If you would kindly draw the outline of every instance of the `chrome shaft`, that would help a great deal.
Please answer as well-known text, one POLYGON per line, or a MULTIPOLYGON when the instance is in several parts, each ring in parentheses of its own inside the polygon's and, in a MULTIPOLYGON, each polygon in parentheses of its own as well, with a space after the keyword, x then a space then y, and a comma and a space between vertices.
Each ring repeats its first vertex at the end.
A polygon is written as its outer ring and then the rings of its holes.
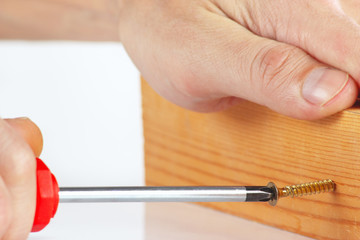
POLYGON ((211 187, 205 186, 207 187, 87 187, 65 188, 60 188, 59 196, 60 198, 60 202, 234 202, 257 201, 269 201, 273 194, 269 188, 263 187, 253 187, 249 188, 241 186, 236 187, 230 186, 221 186, 211 187))

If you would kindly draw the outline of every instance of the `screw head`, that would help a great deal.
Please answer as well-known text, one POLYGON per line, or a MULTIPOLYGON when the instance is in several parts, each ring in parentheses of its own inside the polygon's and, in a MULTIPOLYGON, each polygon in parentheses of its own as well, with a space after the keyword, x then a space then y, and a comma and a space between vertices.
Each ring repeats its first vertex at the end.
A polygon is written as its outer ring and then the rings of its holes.
POLYGON ((273 193, 272 197, 271 198, 268 202, 271 206, 276 206, 279 196, 278 188, 276 186, 273 182, 269 182, 267 185, 267 187, 271 189, 273 193))

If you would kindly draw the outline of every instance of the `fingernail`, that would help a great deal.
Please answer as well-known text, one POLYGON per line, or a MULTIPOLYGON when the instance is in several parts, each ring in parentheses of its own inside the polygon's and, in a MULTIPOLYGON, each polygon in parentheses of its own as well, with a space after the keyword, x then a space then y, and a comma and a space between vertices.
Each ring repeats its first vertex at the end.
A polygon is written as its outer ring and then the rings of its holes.
POLYGON ((317 68, 310 73, 307 77, 304 83, 302 90, 302 94, 305 100, 315 105, 323 106, 339 94, 346 85, 349 80, 349 75, 343 72, 334 69, 326 68, 317 68))

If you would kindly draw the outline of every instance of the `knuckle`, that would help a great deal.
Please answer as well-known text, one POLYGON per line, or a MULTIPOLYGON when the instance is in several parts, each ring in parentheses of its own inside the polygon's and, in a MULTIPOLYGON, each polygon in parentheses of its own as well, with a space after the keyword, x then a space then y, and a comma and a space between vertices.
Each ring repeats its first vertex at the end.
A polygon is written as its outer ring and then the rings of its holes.
POLYGON ((36 169, 36 163, 34 154, 32 152, 28 146, 24 143, 17 151, 12 152, 10 158, 8 162, 12 170, 11 173, 11 178, 14 179, 28 181, 26 180, 30 177, 29 176, 33 175, 36 169))
POLYGON ((281 88, 286 82, 287 77, 290 73, 287 68, 292 64, 290 62, 291 58, 295 53, 295 48, 288 46, 277 46, 268 48, 261 49, 255 61, 257 61, 260 63, 253 66, 259 65, 259 70, 260 78, 262 81, 261 87, 264 88, 261 90, 273 90, 281 88))

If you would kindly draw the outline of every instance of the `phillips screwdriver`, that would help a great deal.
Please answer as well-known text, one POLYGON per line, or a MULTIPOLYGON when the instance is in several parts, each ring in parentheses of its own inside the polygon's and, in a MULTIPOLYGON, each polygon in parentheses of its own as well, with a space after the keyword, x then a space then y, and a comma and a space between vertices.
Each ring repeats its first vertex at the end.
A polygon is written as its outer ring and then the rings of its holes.
POLYGON ((37 159, 37 203, 32 232, 36 232, 42 230, 50 221, 55 215, 59 202, 70 203, 77 203, 84 202, 88 203, 97 202, 269 202, 270 205, 275 206, 280 197, 308 195, 314 193, 333 191, 335 187, 334 181, 326 180, 299 185, 288 186, 284 188, 277 188, 275 184, 271 182, 264 186, 206 186, 142 187, 65 187, 59 188, 56 179, 47 166, 39 159, 37 159))

